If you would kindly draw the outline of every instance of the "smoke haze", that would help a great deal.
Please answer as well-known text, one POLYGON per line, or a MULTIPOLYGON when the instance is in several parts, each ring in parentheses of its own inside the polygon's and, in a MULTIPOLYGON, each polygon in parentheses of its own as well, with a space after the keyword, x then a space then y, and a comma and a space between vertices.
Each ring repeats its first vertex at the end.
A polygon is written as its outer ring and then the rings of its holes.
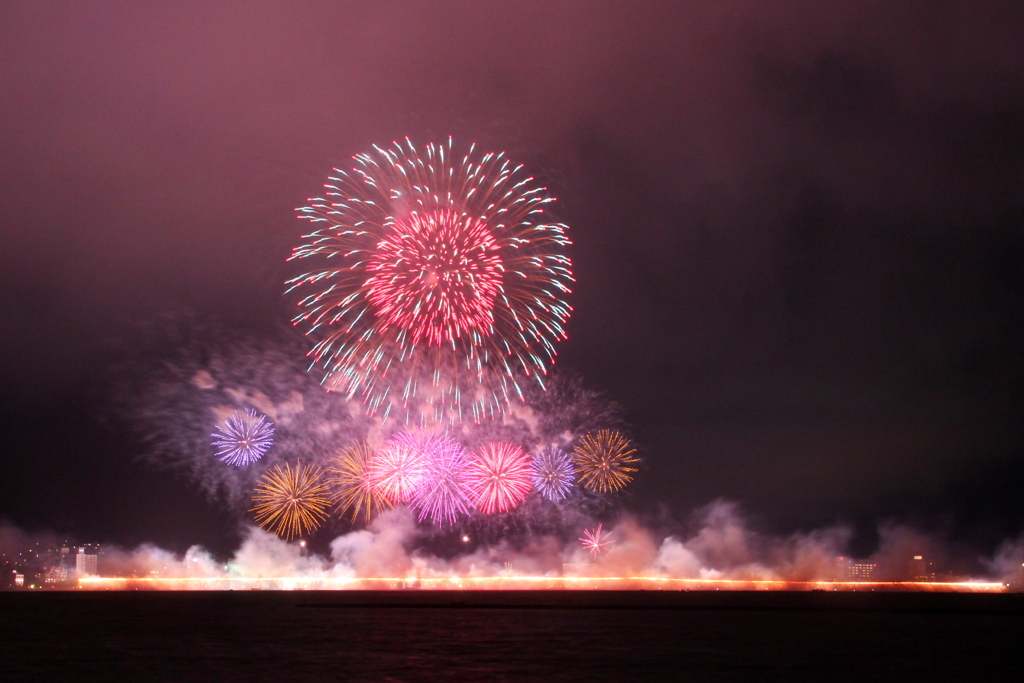
MULTIPOLYGON (((219 559, 198 545, 181 554, 146 544, 132 550, 105 547, 100 564, 102 576, 175 579, 232 578, 259 579, 396 579, 408 582, 424 579, 547 577, 571 576, 602 577, 653 577, 707 580, 813 582, 846 580, 840 559, 848 557, 849 528, 839 526, 781 537, 755 532, 734 503, 719 501, 693 513, 690 532, 664 536, 628 514, 604 527, 611 542, 606 553, 594 556, 576 540, 550 534, 486 544, 472 543, 472 550, 439 554, 430 548, 437 531, 416 523, 413 512, 404 506, 385 512, 365 528, 339 535, 328 543, 323 552, 316 552, 250 525, 243 528, 241 545, 228 557, 219 559)), ((877 565, 872 581, 913 581, 910 561, 916 554, 947 565, 969 567, 970 571, 937 575, 937 581, 1020 581, 1024 541, 1007 541, 990 557, 956 557, 947 542, 909 527, 892 525, 881 529, 882 543, 877 552, 857 561, 877 565)), ((54 536, 27 534, 7 522, 0 525, 0 548, 8 553, 39 541, 46 545, 54 536)), ((584 526, 596 526, 596 521, 580 517, 570 533, 581 536, 584 526)))

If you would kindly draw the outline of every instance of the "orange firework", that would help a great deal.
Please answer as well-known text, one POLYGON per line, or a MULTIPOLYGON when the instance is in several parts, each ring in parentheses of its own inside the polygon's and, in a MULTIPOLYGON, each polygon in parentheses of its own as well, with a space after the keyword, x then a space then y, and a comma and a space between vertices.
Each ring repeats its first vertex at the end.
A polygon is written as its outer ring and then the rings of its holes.
POLYGON ((574 468, 581 484, 590 490, 605 493, 619 490, 633 479, 629 473, 638 471, 632 464, 640 461, 633 455, 636 451, 631 441, 618 431, 604 429, 594 433, 587 433, 575 447, 573 454, 574 468))
POLYGON ((254 507, 249 511, 254 512, 255 521, 261 526, 289 540, 313 532, 327 517, 326 511, 331 503, 325 495, 328 486, 322 482, 322 470, 315 465, 303 466, 299 460, 293 470, 287 462, 283 468, 278 465, 264 474, 253 495, 254 507))
POLYGON ((370 464, 374 453, 365 442, 359 441, 337 452, 327 468, 328 482, 331 489, 332 501, 342 515, 351 508, 351 521, 355 522, 362 511, 366 523, 375 515, 392 506, 391 502, 375 490, 370 481, 370 464))

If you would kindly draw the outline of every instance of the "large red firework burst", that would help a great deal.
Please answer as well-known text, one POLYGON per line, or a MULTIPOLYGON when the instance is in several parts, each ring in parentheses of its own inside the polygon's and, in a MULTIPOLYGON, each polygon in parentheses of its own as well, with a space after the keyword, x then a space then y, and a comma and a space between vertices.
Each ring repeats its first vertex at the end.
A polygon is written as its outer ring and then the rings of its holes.
POLYGON ((414 214, 391 225, 368 262, 367 269, 372 274, 366 283, 367 297, 383 320, 382 329, 394 325, 409 332, 411 344, 446 345, 473 331, 487 335, 494 323, 493 308, 502 284, 502 264, 494 237, 482 221, 446 209, 424 216, 414 214))
POLYGON ((502 154, 478 154, 473 147, 456 156, 450 139, 446 144, 428 144, 421 153, 408 140, 355 157, 352 169, 335 171, 322 198, 314 198, 299 214, 315 227, 290 258, 316 261, 314 269, 289 281, 289 289, 305 293, 299 301, 301 312, 295 319, 316 340, 310 355, 324 371, 327 387, 364 399, 371 413, 407 408, 416 401, 429 401, 438 413, 461 419, 465 409, 476 419, 500 413, 513 397, 521 397, 523 381, 540 381, 555 358, 554 342, 565 338, 564 326, 572 309, 563 301, 573 280, 570 261, 562 252, 569 243, 564 224, 552 222, 545 211, 554 198, 502 154))
POLYGON ((488 443, 476 452, 466 468, 466 476, 474 505, 485 514, 508 511, 523 501, 532 488, 533 480, 532 458, 518 445, 503 443, 488 443))

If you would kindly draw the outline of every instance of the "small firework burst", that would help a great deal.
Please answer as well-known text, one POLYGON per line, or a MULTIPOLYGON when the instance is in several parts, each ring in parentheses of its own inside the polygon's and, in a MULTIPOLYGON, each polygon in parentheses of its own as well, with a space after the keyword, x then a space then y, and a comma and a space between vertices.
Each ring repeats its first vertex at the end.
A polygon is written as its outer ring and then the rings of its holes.
POLYGON ((371 460, 369 477, 372 490, 393 505, 409 501, 417 491, 422 483, 427 471, 427 460, 426 453, 422 446, 420 435, 403 431, 387 439, 371 460))
POLYGON ((630 482, 633 478, 629 473, 638 471, 635 467, 629 466, 640 461, 633 455, 636 451, 631 441, 619 432, 614 430, 603 429, 585 435, 575 447, 573 455, 575 470, 580 476, 580 483, 588 489, 601 493, 617 491, 630 482))
POLYGON ((615 541, 609 539, 610 534, 605 536, 602 540, 602 530, 603 524, 599 524, 597 528, 593 530, 583 530, 584 536, 578 539, 582 542, 583 547, 589 551, 592 556, 596 557, 606 553, 606 547, 615 541))
POLYGON ((305 466, 298 460, 294 469, 286 462, 283 469, 279 464, 264 474, 255 490, 252 498, 254 506, 250 511, 259 525, 289 540, 311 533, 326 519, 330 501, 326 495, 328 488, 322 480, 322 470, 314 465, 305 466))
POLYGON ((214 434, 211 435, 220 460, 231 465, 242 466, 248 465, 260 459, 272 445, 274 431, 273 424, 264 416, 251 409, 244 411, 237 411, 229 417, 224 425, 218 425, 214 434))
POLYGON ((563 499, 568 493, 574 483, 574 471, 571 459, 568 453, 561 449, 550 445, 533 457, 533 484, 542 496, 551 501, 558 501, 563 499))
POLYGON ((467 468, 469 457, 463 446, 451 438, 441 435, 430 435, 423 440, 422 446, 426 454, 426 471, 421 485, 412 498, 412 505, 419 510, 419 521, 429 517, 435 524, 442 525, 446 523, 454 525, 459 514, 467 514, 471 506, 468 494, 467 468))
POLYGON ((467 475, 474 505, 483 513, 488 514, 498 511, 504 512, 513 508, 523 501, 531 489, 533 482, 533 472, 530 455, 517 445, 505 443, 488 443, 479 450, 471 460, 467 468, 467 475))
POLYGON ((389 500, 374 490, 370 480, 370 465, 374 454, 366 442, 360 441, 338 451, 330 461, 327 470, 327 481, 330 488, 332 501, 339 513, 344 514, 351 509, 351 521, 355 522, 362 512, 365 522, 369 522, 373 516, 392 506, 389 500))

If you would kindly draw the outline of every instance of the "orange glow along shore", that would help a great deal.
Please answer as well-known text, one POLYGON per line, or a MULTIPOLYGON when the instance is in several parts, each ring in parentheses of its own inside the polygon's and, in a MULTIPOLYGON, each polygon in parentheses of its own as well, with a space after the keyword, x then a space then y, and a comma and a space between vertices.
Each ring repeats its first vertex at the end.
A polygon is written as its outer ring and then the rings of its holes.
POLYGON ((213 590, 302 590, 375 591, 420 589, 434 591, 516 591, 531 590, 612 591, 778 591, 979 593, 1006 593, 1007 585, 997 582, 860 582, 700 579, 683 579, 655 577, 576 577, 528 576, 413 578, 259 577, 223 577, 147 577, 143 578, 87 577, 79 579, 77 587, 84 590, 130 591, 139 590, 183 590, 190 591, 213 590))

